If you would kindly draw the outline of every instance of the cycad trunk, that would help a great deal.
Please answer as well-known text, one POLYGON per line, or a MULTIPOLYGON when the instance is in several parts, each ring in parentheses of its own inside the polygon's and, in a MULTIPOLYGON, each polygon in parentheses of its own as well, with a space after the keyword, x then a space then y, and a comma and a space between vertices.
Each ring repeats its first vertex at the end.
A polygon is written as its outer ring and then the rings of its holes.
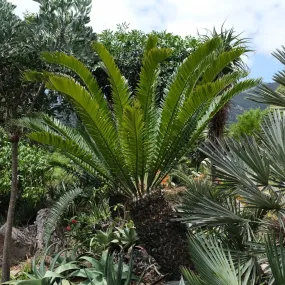
POLYGON ((10 280, 10 252, 12 233, 12 228, 14 220, 15 209, 17 196, 18 192, 18 180, 17 176, 18 168, 18 149, 19 137, 16 135, 11 135, 10 139, 11 143, 12 151, 12 179, 10 199, 7 217, 6 228, 4 243, 3 250, 2 273, 2 282, 6 282, 10 280))
POLYGON ((181 275, 180 268, 181 266, 185 266, 189 268, 193 268, 190 258, 187 240, 187 230, 181 223, 172 221, 175 217, 175 213, 169 204, 165 199, 164 195, 159 192, 157 192, 130 205, 130 211, 131 217, 134 221, 139 238, 139 242, 156 261, 161 266, 160 271, 163 274, 167 274, 166 279, 171 280, 179 280, 181 275))

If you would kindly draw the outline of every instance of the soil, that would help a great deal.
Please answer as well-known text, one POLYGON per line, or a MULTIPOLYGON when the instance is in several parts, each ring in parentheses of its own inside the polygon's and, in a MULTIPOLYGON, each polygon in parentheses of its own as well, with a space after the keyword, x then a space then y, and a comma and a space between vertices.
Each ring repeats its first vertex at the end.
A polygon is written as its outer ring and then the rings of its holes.
POLYGON ((178 222, 173 221, 176 215, 171 204, 165 199, 165 195, 161 192, 157 192, 130 205, 130 213, 136 227, 137 232, 139 236, 139 242, 154 259, 156 260, 160 267, 160 272, 167 275, 165 280, 179 280, 181 275, 180 267, 182 266, 193 269, 193 265, 190 259, 187 238, 187 230, 185 226, 178 222))

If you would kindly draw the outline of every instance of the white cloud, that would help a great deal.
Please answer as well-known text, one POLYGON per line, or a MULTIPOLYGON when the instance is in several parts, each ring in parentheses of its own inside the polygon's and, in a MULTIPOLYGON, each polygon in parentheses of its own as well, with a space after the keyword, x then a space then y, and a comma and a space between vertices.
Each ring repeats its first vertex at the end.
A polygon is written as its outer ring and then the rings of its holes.
MULTIPOLYGON (((244 36, 252 38, 252 47, 259 53, 268 55, 275 49, 285 43, 285 0, 279 0, 185 0, 93 0, 93 6, 91 18, 91 23, 97 33, 105 29, 115 29, 117 24, 124 22, 129 23, 131 27, 148 31, 155 29, 161 30, 166 29, 169 31, 182 35, 196 35, 197 29, 203 34, 205 28, 212 30, 213 26, 220 27, 225 20, 225 27, 234 27, 237 32, 244 32, 244 36)), ((16 11, 19 15, 26 10, 36 11, 38 6, 33 0, 9 0, 19 6, 16 11)))
POLYGON ((37 12, 38 10, 39 4, 31 0, 9 0, 7 1, 11 2, 17 6, 15 10, 16 14, 21 15, 25 12, 27 11, 32 12, 37 12))

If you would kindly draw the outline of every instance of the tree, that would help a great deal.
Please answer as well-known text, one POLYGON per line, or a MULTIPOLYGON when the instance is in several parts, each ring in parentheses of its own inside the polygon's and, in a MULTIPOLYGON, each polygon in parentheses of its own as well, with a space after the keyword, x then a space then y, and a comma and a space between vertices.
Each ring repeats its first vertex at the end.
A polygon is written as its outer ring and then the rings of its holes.
MULTIPOLYGON (((35 118, 27 118, 20 121, 21 125, 34 131, 27 136, 32 140, 52 146, 59 149, 93 176, 100 175, 113 187, 113 192, 120 193, 129 199, 130 203, 134 206, 140 201, 151 198, 150 194, 158 188, 161 182, 193 144, 210 120, 231 97, 240 92, 256 85, 260 81, 249 79, 238 81, 245 75, 238 71, 215 80, 216 76, 232 61, 244 53, 244 49, 238 48, 225 52, 220 49, 221 41, 219 37, 213 39, 198 47, 181 65, 174 73, 165 91, 163 101, 158 105, 156 99, 159 64, 172 54, 172 50, 167 48, 156 48, 157 37, 150 36, 145 48, 139 82, 135 94, 131 93, 127 82, 116 65, 113 58, 101 43, 93 43, 94 49, 102 61, 100 65, 108 75, 112 91, 113 112, 109 107, 101 89, 90 71, 77 59, 62 53, 44 53, 43 56, 49 64, 59 64, 74 71, 81 80, 77 81, 70 77, 56 73, 26 72, 26 80, 45 82, 47 88, 63 93, 71 102, 81 120, 81 125, 79 129, 66 126, 57 120, 45 115, 35 118), (135 204, 131 203, 134 198, 135 204)), ((172 266, 175 270, 179 271, 179 258, 175 259, 172 255, 182 250, 177 248, 177 243, 170 248, 158 262, 162 265, 172 266)), ((135 222, 138 231, 140 223, 135 222)))
POLYGON ((251 136, 255 135, 257 137, 259 134, 261 130, 262 121, 268 112, 268 110, 262 110, 258 108, 256 109, 250 109, 246 111, 242 114, 237 116, 237 122, 230 125, 229 130, 229 136, 234 138, 238 140, 243 138, 246 136, 251 136))
POLYGON ((28 69, 45 69, 50 70, 48 66, 43 64, 40 58, 40 52, 44 50, 53 51, 65 51, 82 57, 82 52, 84 52, 89 43, 94 37, 91 28, 85 25, 90 21, 89 16, 91 0, 71 1, 69 0, 59 1, 38 0, 40 7, 39 13, 34 15, 27 14, 23 21, 12 12, 16 7, 5 0, 0 0, 0 73, 0 123, 9 135, 9 139, 11 143, 12 155, 12 172, 11 195, 8 212, 6 230, 3 253, 2 282, 9 280, 9 252, 12 228, 16 202, 18 194, 18 144, 22 134, 21 129, 12 124, 13 120, 36 111, 50 109, 51 96, 44 96, 45 93, 44 84, 39 84, 24 82, 22 80, 22 71, 28 69))
MULTIPOLYGON (((69 160, 57 153, 51 153, 50 151, 31 143, 26 139, 21 139, 19 143, 19 148, 18 185, 18 193, 15 216, 15 222, 22 224, 32 219, 36 214, 38 210, 48 206, 62 194, 62 183, 68 188, 79 182, 74 175, 77 172, 72 169, 72 175, 66 171, 73 167, 69 160), (64 163, 65 168, 60 166, 64 163)), ((9 142, 5 133, 0 138, 0 211, 0 220, 6 217, 9 201, 9 196, 11 188, 11 147, 9 142)))
MULTIPOLYGON (((209 40, 210 38, 220 36, 223 42, 223 45, 221 45, 221 49, 228 52, 238 47, 245 48, 246 52, 251 51, 247 47, 247 38, 241 38, 240 34, 236 34, 233 28, 226 30, 222 25, 220 33, 214 28, 212 32, 208 32, 208 34, 200 36, 202 40, 209 40)), ((213 118, 210 122, 209 127, 209 137, 214 141, 217 139, 222 139, 223 135, 227 121, 230 104, 226 104, 213 118)), ((221 76, 237 71, 242 71, 246 72, 247 68, 241 56, 233 61, 221 71, 221 73, 217 75, 217 80, 221 76)))

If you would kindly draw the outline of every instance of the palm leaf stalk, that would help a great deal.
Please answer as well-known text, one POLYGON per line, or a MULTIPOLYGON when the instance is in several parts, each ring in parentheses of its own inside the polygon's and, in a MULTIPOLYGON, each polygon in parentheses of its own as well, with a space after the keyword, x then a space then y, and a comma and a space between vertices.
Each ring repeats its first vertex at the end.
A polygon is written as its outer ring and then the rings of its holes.
POLYGON ((64 74, 32 71, 26 72, 25 76, 26 80, 45 82, 46 88, 62 93, 69 99, 81 121, 81 128, 77 129, 66 126, 57 120, 46 115, 42 114, 36 118, 25 118, 20 121, 21 125, 33 131, 28 136, 35 141, 52 146, 62 151, 90 174, 96 176, 100 175, 113 185, 114 190, 130 198, 140 198, 154 190, 188 150, 213 116, 235 95, 258 84, 259 80, 246 79, 239 81, 246 75, 240 71, 214 79, 230 62, 235 60, 245 53, 245 49, 237 47, 228 52, 221 49, 222 40, 216 37, 204 43, 181 64, 173 75, 165 92, 163 101, 157 104, 157 79, 159 75, 159 64, 171 55, 172 51, 166 48, 157 48, 157 37, 151 36, 148 41, 145 51, 137 90, 132 94, 127 82, 116 65, 113 58, 101 43, 94 43, 93 48, 101 60, 101 66, 108 74, 112 92, 113 105, 111 110, 96 80, 91 73, 78 59, 63 53, 43 53, 43 59, 50 64, 58 64, 73 71, 81 80, 77 80, 64 74))

